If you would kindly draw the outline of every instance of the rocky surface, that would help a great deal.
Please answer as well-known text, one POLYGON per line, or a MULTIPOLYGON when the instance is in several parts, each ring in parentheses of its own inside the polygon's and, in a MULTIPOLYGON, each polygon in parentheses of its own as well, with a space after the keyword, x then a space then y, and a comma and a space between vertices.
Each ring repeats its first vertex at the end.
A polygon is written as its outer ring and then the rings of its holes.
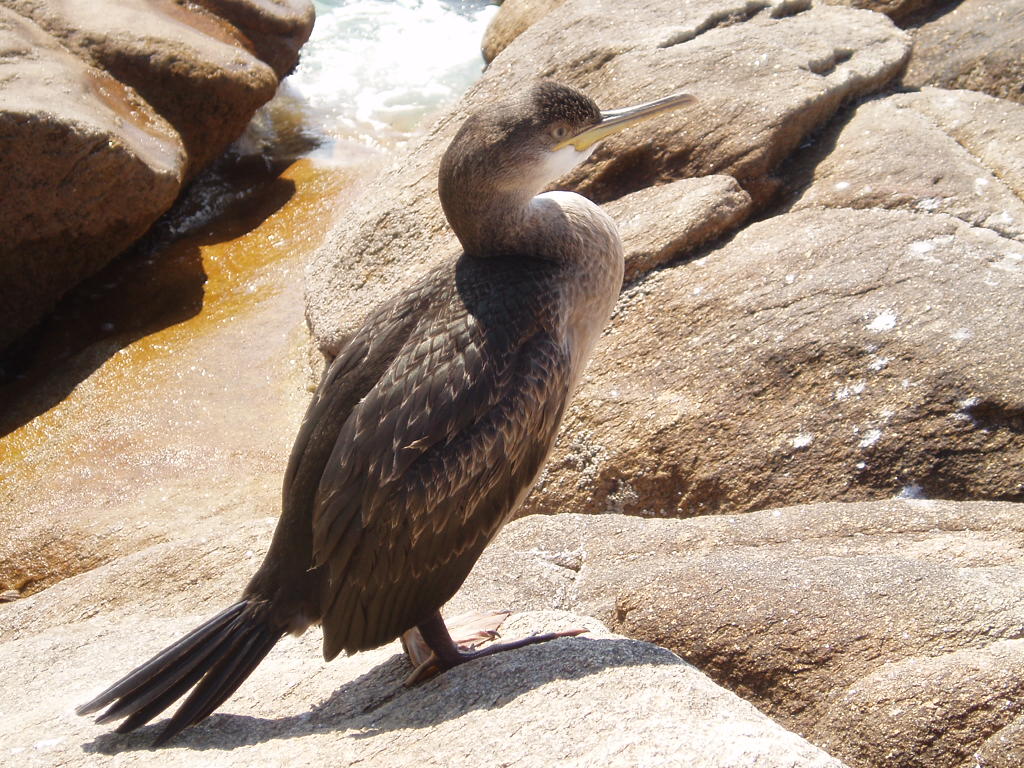
POLYGON ((914 13, 937 6, 940 6, 949 0, 823 0, 829 4, 846 6, 874 11, 886 14, 895 20, 901 21, 914 13))
POLYGON ((659 266, 694 252, 699 246, 735 229, 750 215, 752 208, 750 196, 729 176, 709 176, 700 178, 684 179, 655 187, 649 187, 606 204, 605 209, 617 224, 625 251, 625 280, 630 281, 659 266))
POLYGON ((490 62, 517 37, 530 26, 546 14, 563 4, 566 0, 504 0, 488 27, 481 45, 482 53, 486 62, 490 62))
POLYGON ((800 162, 811 178, 810 186, 798 196, 792 208, 823 207, 871 208, 947 213, 977 227, 990 229, 1005 237, 1024 240, 1024 176, 1019 165, 1024 155, 1024 107, 967 91, 950 91, 927 87, 920 92, 899 94, 860 105, 849 120, 838 122, 800 162), (993 140, 1000 135, 1013 144, 999 151, 993 140))
POLYGON ((10 691, 2 707, 7 725, 0 736, 0 752, 24 766, 79 765, 194 765, 197 758, 224 766, 278 765, 321 760, 325 753, 338 763, 377 766, 446 766, 496 762, 509 766, 558 765, 776 767, 813 766, 841 768, 843 764, 784 729, 665 649, 610 634, 594 620, 554 611, 513 616, 502 629, 507 638, 583 625, 589 634, 479 660, 408 690, 401 685, 410 668, 396 643, 326 665, 321 658, 319 631, 284 639, 220 712, 155 753, 146 751, 158 726, 120 737, 72 711, 102 685, 202 620, 241 587, 253 565, 251 547, 264 545, 271 530, 267 522, 239 528, 213 524, 210 538, 159 546, 73 579, 7 607, 0 635, 0 664, 10 691))
POLYGON ((168 209, 183 185, 241 134, 256 109, 274 94, 280 78, 296 64, 299 47, 312 29, 312 5, 306 0, 208 0, 205 5, 159 0, 67 0, 58 4, 37 0, 0 0, 0 38, 4 47, 0 85, 0 119, 6 140, 0 147, 0 163, 8 177, 8 191, 20 200, 0 213, 0 291, 0 349, 34 325, 62 294, 120 253, 168 209))
POLYGON ((529 28, 496 60, 459 106, 380 178, 344 219, 312 261, 307 280, 307 317, 322 348, 330 354, 368 309, 455 253, 455 240, 446 227, 436 196, 436 172, 442 152, 467 113, 524 88, 539 75, 582 87, 605 108, 635 103, 682 89, 697 94, 700 103, 609 139, 591 160, 557 186, 578 190, 600 202, 685 176, 725 174, 733 177, 762 206, 777 186, 771 174, 780 161, 833 115, 843 102, 879 88, 899 71, 909 50, 908 38, 883 15, 792 0, 754 3, 711 0, 681 4, 667 0, 637 2, 624 23, 620 4, 571 0, 529 28))
POLYGON ((1024 510, 1019 504, 892 500, 869 503, 817 505, 690 520, 645 520, 629 517, 532 516, 510 524, 485 554, 451 607, 455 611, 503 596, 503 605, 535 610, 558 608, 596 617, 618 632, 668 647, 784 724, 853 766, 972 766, 971 755, 983 748, 1010 766, 1024 757, 1019 702, 1024 695, 1022 621, 1024 510))
POLYGON ((904 85, 915 88, 927 85, 975 90, 1024 103, 1024 0, 964 0, 946 13, 921 26, 914 32, 914 51, 903 79, 904 85))
MULTIPOLYGON (((688 89, 700 104, 608 142, 589 165, 559 183, 602 201, 623 230, 629 282, 571 408, 547 470, 523 511, 592 513, 529 517, 509 525, 448 609, 523 608, 504 630, 508 636, 584 623, 592 634, 471 664, 410 691, 399 686, 408 668, 393 646, 323 666, 316 631, 281 645, 221 712, 156 756, 144 751, 154 730, 122 738, 73 715, 72 708, 111 679, 225 604, 252 572, 272 530, 285 436, 246 474, 218 442, 207 471, 192 458, 187 478, 138 487, 150 465, 97 474, 124 487, 118 502, 71 531, 39 515, 34 531, 50 531, 50 544, 124 555, 27 598, 0 593, 0 671, 10 684, 0 751, 26 765, 172 763, 202 759, 226 765, 274 765, 329 752, 343 763, 442 765, 483 761, 511 765, 839 765, 786 727, 855 768, 1017 766, 1024 762, 1022 572, 1024 428, 1024 362, 1014 342, 1024 334, 1024 107, 1013 103, 1016 4, 960 3, 775 0, 571 1, 549 4, 510 1, 502 15, 531 15, 466 99, 362 195, 309 270, 308 317, 321 347, 330 352, 368 309, 456 250, 434 197, 437 159, 467 112, 542 75, 580 85, 608 108, 688 89), (926 11, 906 83, 956 84, 1002 96, 932 87, 904 94, 887 91, 908 59, 909 37, 881 14, 841 6, 867 6, 911 25, 926 11), (952 29, 987 7, 989 15, 968 34, 952 29), (716 688, 697 669, 750 702, 716 688)), ((302 3, 202 0, 246 51, 232 88, 281 75, 304 16, 302 3)), ((89 505, 57 488, 47 498, 52 514, 89 505)), ((152 175, 144 150, 126 142, 125 166, 152 175)), ((196 4, 176 9, 154 1, 146 8, 209 21, 196 4)), ((132 30, 116 24, 95 34, 122 45, 132 30)), ((105 140, 110 114, 95 109, 89 129, 105 140)), ((39 2, 0 0, 34 14, 51 13, 39 2)), ((50 51, 73 84, 79 69, 50 51)), ((82 40, 74 24, 62 33, 71 48, 82 40)))
POLYGON ((880 210, 804 209, 751 224, 730 242, 696 261, 657 272, 627 289, 570 409, 554 452, 523 512, 609 511, 678 516, 757 509, 810 500, 859 499, 902 493, 958 498, 1024 498, 1018 467, 1024 459, 1021 425, 1024 361, 1004 340, 1018 333, 1024 274, 1021 243, 943 215, 880 210))

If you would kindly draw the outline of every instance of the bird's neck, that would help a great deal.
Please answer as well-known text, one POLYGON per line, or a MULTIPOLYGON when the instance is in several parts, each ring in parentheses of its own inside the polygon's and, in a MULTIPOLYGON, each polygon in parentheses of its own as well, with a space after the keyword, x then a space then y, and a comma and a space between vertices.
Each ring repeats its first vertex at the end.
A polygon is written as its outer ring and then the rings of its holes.
POLYGON ((548 204, 547 196, 520 191, 504 192, 489 191, 476 194, 463 193, 447 200, 442 195, 442 203, 447 219, 467 254, 482 257, 517 255, 539 258, 557 259, 561 249, 561 239, 569 227, 560 207, 548 204))

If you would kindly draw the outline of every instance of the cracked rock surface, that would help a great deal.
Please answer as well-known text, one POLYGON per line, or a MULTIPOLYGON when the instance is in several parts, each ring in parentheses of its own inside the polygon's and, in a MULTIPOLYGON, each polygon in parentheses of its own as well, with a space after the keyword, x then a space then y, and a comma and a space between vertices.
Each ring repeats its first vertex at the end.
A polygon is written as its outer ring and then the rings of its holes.
POLYGON ((903 493, 950 498, 1023 498, 1024 490, 1018 468, 1024 461, 1024 360, 1006 340, 1024 332, 1018 308, 1024 291, 1024 259, 1020 242, 945 215, 898 211, 805 208, 757 222, 705 257, 653 273, 626 290, 573 402, 550 460, 522 512, 625 512, 648 515, 684 516, 765 508, 812 500, 857 500, 903 493))
POLYGON ((159 545, 68 580, 7 607, 0 635, 0 668, 6 672, 5 727, 0 735, 0 753, 26 767, 152 765, 279 766, 330 759, 332 764, 378 766, 452 766, 495 763, 522 768, 553 764, 579 767, 655 765, 710 768, 843 768, 843 764, 784 728, 665 649, 610 633, 598 621, 551 610, 513 615, 500 630, 507 638, 583 626, 589 634, 477 660, 409 690, 401 684, 411 669, 397 643, 325 664, 321 658, 319 630, 283 640, 219 712, 154 753, 147 751, 160 722, 123 737, 74 714, 73 709, 103 685, 215 612, 246 580, 253 555, 250 547, 265 545, 271 529, 265 522, 236 528, 226 524, 215 531, 216 547, 206 538, 159 545), (40 669, 39 658, 55 660, 40 669))
POLYGON ((976 90, 1024 104, 1024 0, 963 0, 920 26, 914 33, 914 51, 903 79, 904 85, 915 88, 927 85, 976 90))
POLYGON ((1021 639, 1024 550, 1024 505, 1008 503, 892 500, 866 503, 806 505, 747 514, 683 520, 647 520, 623 516, 531 516, 510 524, 485 554, 451 607, 455 610, 484 603, 540 610, 556 608, 594 616, 616 631, 670 648, 718 681, 851 766, 967 766, 975 753, 992 757, 979 765, 1016 765, 1024 758, 1019 701, 1024 694, 1024 643, 1021 639))
POLYGON ((875 91, 898 73, 909 52, 909 38, 880 14, 795 0, 701 0, 682 4, 669 0, 634 2, 624 18, 620 3, 570 0, 521 34, 450 114, 369 188, 313 258, 307 276, 307 317, 322 349, 331 354, 368 309, 456 253, 457 241, 447 228, 436 197, 436 170, 444 149, 468 113, 526 87, 539 76, 581 87, 606 108, 641 102, 675 91, 691 91, 701 101, 647 125, 641 142, 633 130, 607 140, 584 165, 557 184, 603 202, 687 176, 729 175, 761 206, 778 186, 772 174, 778 164, 835 113, 844 101, 875 91))

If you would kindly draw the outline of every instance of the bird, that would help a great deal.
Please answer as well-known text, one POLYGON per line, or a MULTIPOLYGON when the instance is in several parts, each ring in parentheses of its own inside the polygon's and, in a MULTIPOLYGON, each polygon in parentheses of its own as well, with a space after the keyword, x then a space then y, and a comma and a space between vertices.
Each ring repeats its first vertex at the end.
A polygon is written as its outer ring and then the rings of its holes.
POLYGON ((158 746, 209 715, 233 694, 282 636, 322 625, 324 659, 374 648, 417 630, 440 672, 483 656, 577 632, 551 633, 466 650, 453 640, 439 611, 460 587, 480 555, 529 492, 551 450, 568 403, 621 290, 624 266, 623 247, 613 222, 597 205, 577 193, 543 190, 591 155, 601 139, 696 99, 681 93, 629 108, 602 112, 591 98, 573 87, 541 79, 516 96, 471 114, 457 132, 439 163, 438 190, 442 209, 461 246, 410 289, 377 307, 342 347, 323 376, 300 426, 283 480, 282 512, 266 556, 239 599, 77 709, 82 716, 100 711, 99 724, 122 719, 117 732, 136 730, 189 693, 155 739, 158 746))

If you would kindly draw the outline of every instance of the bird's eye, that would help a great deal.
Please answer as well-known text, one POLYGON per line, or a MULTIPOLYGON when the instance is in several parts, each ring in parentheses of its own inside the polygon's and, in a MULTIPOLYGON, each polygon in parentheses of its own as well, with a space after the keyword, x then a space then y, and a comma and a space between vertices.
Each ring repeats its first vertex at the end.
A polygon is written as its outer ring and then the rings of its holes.
POLYGON ((552 136, 557 140, 563 140, 569 136, 569 130, 567 125, 560 124, 555 126, 552 130, 552 136))

